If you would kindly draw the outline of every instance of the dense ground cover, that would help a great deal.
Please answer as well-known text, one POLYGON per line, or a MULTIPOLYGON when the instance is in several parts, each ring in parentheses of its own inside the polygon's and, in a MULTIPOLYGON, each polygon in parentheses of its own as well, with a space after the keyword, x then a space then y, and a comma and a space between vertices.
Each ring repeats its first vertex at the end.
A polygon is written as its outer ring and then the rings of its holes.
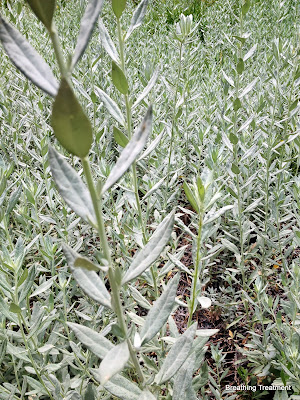
MULTIPOLYGON (((129 93, 111 71, 115 51, 119 52, 118 27, 110 2, 104 2, 101 18, 117 49, 104 39, 104 25, 97 26, 85 53, 74 69, 72 81, 75 93, 93 126, 93 142, 89 156, 94 180, 101 183, 108 177, 131 133, 131 123, 122 125, 122 118, 132 118, 132 129, 139 126, 151 103, 153 107, 152 131, 148 143, 153 149, 142 157, 103 198, 104 222, 115 265, 126 272, 133 256, 143 248, 161 222, 175 209, 175 223, 167 245, 161 254, 141 276, 119 288, 131 336, 144 325, 151 304, 167 291, 175 273, 181 273, 176 298, 168 323, 138 356, 155 399, 194 398, 192 393, 178 395, 178 382, 190 382, 181 375, 155 386, 152 379, 162 366, 170 345, 196 321, 197 337, 193 350, 195 366, 193 371, 182 370, 186 376, 190 373, 195 393, 202 399, 300 399, 300 393, 300 270, 299 261, 300 233, 298 208, 300 204, 299 158, 299 59, 298 10, 296 1, 239 1, 192 2, 187 5, 177 0, 150 2, 143 24, 133 31, 125 43, 123 69, 127 77, 129 93), (259 384, 291 386, 289 390, 260 390, 259 384), (256 391, 226 389, 226 385, 243 385, 256 387, 256 391), (103 91, 118 105, 110 108, 103 91), (183 18, 180 13, 193 14, 193 20, 183 18)), ((34 86, 14 67, 1 48, 0 97, 1 248, 0 262, 0 399, 111 399, 115 389, 102 387, 91 371, 99 365, 99 358, 88 349, 69 322, 95 329, 115 344, 121 343, 124 334, 114 313, 91 299, 73 278, 62 250, 62 243, 106 268, 105 250, 96 230, 72 211, 57 191, 49 165, 48 144, 52 144, 69 162, 86 183, 85 170, 80 158, 65 151, 54 137, 51 125, 52 99, 34 86)), ((22 1, 14 1, 2 6, 1 15, 19 30, 49 64, 58 80, 60 74, 48 32, 22 1)), ((58 2, 55 17, 65 57, 73 53, 86 1, 58 2)), ((129 1, 120 21, 125 33, 138 2, 129 1)), ((131 364, 122 375, 133 382, 139 381, 136 370, 131 364)), ((99 272, 108 290, 112 289, 105 268, 99 272)), ((154 399, 148 394, 132 394, 132 398, 154 399)))

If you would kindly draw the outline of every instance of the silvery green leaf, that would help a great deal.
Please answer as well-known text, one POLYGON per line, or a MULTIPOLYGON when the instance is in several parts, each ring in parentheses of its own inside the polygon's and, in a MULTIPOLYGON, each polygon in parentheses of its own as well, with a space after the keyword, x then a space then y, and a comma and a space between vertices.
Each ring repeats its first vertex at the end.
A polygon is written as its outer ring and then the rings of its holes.
POLYGON ((55 276, 51 278, 45 281, 45 282, 38 286, 36 290, 30 295, 30 299, 32 297, 35 297, 43 293, 49 289, 50 289, 57 277, 58 276, 55 276))
POLYGON ((159 143, 161 139, 164 134, 164 131, 162 131, 153 141, 142 154, 138 159, 138 161, 139 161, 145 158, 156 148, 159 143))
POLYGON ((113 42, 101 18, 99 21, 99 31, 101 42, 104 48, 113 61, 114 61, 118 64, 120 63, 119 56, 119 55, 113 42))
POLYGON ((18 30, 9 24, 0 16, 0 39, 6 52, 13 63, 28 79, 45 92, 54 97, 56 95, 58 88, 58 84, 50 68, 46 62, 18 31, 18 30))
POLYGON ((54 102, 53 107, 51 121, 55 136, 65 149, 66 149, 71 153, 81 158, 85 157, 88 153, 92 145, 93 139, 92 127, 90 121, 76 97, 68 81, 63 78, 60 85, 59 90, 54 102))
POLYGON ((104 105, 113 118, 123 126, 125 126, 125 120, 123 115, 120 109, 116 103, 103 91, 99 88, 95 87, 96 92, 99 96, 104 105))
POLYGON ((95 221, 94 211, 92 201, 88 190, 78 174, 58 152, 49 145, 49 159, 52 175, 55 182, 61 195, 66 202, 75 212, 79 216, 88 222, 90 220, 95 221))
POLYGON ((144 201, 150 196, 154 193, 160 188, 167 176, 166 174, 166 176, 162 178, 147 192, 144 196, 142 200, 144 201))
POLYGON ((101 386, 103 385, 112 378, 112 377, 123 369, 129 359, 130 355, 127 343, 128 342, 124 341, 116 346, 107 353, 105 357, 102 361, 99 368, 98 372, 100 379, 101 386))
POLYGON ((245 55, 243 58, 243 61, 245 61, 253 56, 254 52, 255 53, 257 49, 257 44, 255 44, 245 55))
POLYGON ((208 337, 213 335, 217 333, 218 331, 219 333, 219 329, 200 329, 196 331, 196 335, 199 337, 208 337))
POLYGON ((81 259, 80 255, 73 250, 67 245, 63 244, 63 250, 65 255, 67 259, 68 264, 72 272, 73 277, 74 277, 78 284, 87 295, 100 304, 109 308, 111 308, 111 297, 105 286, 103 281, 95 271, 80 267, 80 264, 74 265, 76 261, 81 259))
POLYGON ((239 94, 239 99, 240 99, 250 92, 256 84, 258 82, 258 78, 256 78, 243 90, 242 91, 240 95, 239 94))
POLYGON ((19 200, 20 197, 22 192, 22 185, 18 185, 20 186, 14 190, 11 195, 9 199, 6 211, 6 214, 9 215, 13 210, 19 200))
POLYGON ((186 267, 182 262, 170 253, 167 254, 170 260, 173 264, 184 272, 192 276, 193 276, 193 272, 186 267))
POLYGON ((135 278, 144 272, 147 268, 151 266, 156 259, 157 259, 168 242, 170 238, 173 229, 174 221, 174 212, 171 212, 159 225, 149 241, 141 251, 134 257, 130 266, 128 270, 122 280, 122 284, 124 284, 135 278))
MULTIPOLYGON (((117 374, 108 381, 103 387, 113 395, 123 400, 138 400, 142 392, 136 384, 129 380, 119 374, 117 374)), ((91 371, 97 381, 98 379, 99 383, 101 379, 98 370, 93 370, 91 371)))
POLYGON ((108 352, 114 348, 114 345, 100 333, 97 332, 92 329, 82 325, 75 323, 67 322, 67 324, 72 330, 81 343, 86 346, 89 350, 101 359, 105 357, 108 352))
POLYGON ((157 398, 150 392, 146 389, 142 392, 142 393, 140 397, 139 396, 138 400, 156 400, 157 398))
POLYGON ((153 74, 147 85, 142 92, 138 97, 132 107, 132 110, 148 95, 153 87, 154 86, 159 74, 159 69, 157 68, 153 74))
POLYGON ((188 389, 192 387, 192 382, 195 360, 195 353, 192 353, 186 360, 177 373, 175 377, 173 389, 173 400, 194 400, 195 394, 191 397, 187 397, 188 389))
POLYGON ((139 4, 134 12, 131 22, 130 26, 126 35, 125 40, 127 40, 130 36, 134 29, 135 29, 141 25, 142 23, 147 10, 148 0, 142 0, 139 4))
POLYGON ((100 13, 104 2, 104 0, 90 0, 82 19, 79 33, 75 50, 74 55, 72 61, 72 67, 73 69, 83 54, 87 46, 100 13))
POLYGON ((45 25, 48 30, 50 30, 55 9, 56 4, 56 0, 27 0, 31 8, 39 20, 45 25))
POLYGON ((130 167, 136 159, 145 146, 149 136, 151 130, 152 122, 152 107, 150 107, 142 123, 138 129, 137 129, 132 138, 122 152, 114 167, 112 169, 104 185, 102 190, 102 194, 113 186, 123 175, 130 167))
POLYGON ((197 327, 197 323, 194 323, 190 328, 186 330, 184 334, 179 337, 171 348, 160 370, 155 379, 158 385, 159 385, 170 380, 186 360, 191 350, 193 345, 193 341, 195 336, 197 327))
POLYGON ((198 303, 202 306, 201 307, 205 309, 210 307, 212 303, 211 299, 207 297, 203 296, 198 296, 197 299, 198 303))
POLYGON ((142 345, 151 340, 167 321, 170 314, 174 305, 177 288, 179 282, 180 274, 177 274, 170 280, 166 288, 161 296, 154 303, 147 316, 144 324, 140 333, 142 339, 142 345))

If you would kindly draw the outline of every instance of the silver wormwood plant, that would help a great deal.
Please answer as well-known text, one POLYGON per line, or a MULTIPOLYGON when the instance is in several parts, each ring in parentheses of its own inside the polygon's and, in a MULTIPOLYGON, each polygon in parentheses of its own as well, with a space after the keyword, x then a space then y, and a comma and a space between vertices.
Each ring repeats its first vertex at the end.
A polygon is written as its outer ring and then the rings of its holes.
MULTIPOLYGON (((118 322, 118 344, 114 344, 102 334, 83 325, 69 322, 68 325, 80 341, 84 345, 101 360, 96 368, 90 369, 91 376, 113 395, 124 400, 150 400, 163 398, 177 400, 197 398, 192 385, 193 373, 197 370, 205 351, 204 346, 210 333, 202 333, 196 330, 197 324, 193 324, 181 335, 177 335, 166 342, 166 348, 161 334, 174 307, 179 274, 170 279, 163 292, 153 305, 149 305, 149 311, 141 328, 137 327, 129 317, 121 298, 122 288, 132 281, 136 279, 154 263, 170 239, 174 222, 174 211, 167 215, 142 249, 135 255, 126 271, 121 270, 114 258, 113 250, 110 246, 105 226, 102 203, 104 194, 113 188, 117 181, 132 167, 136 198, 139 215, 141 220, 135 164, 137 158, 146 145, 151 130, 152 120, 152 107, 150 107, 138 129, 131 135, 131 118, 130 101, 125 69, 123 48, 124 42, 142 22, 145 15, 148 1, 142 0, 134 12, 130 26, 124 39, 121 32, 120 18, 126 6, 126 0, 112 0, 112 7, 117 20, 120 50, 120 58, 102 22, 100 27, 104 47, 113 59, 112 76, 114 85, 125 97, 127 113, 128 131, 127 143, 107 179, 96 186, 93 180, 88 155, 93 142, 93 129, 90 121, 76 97, 72 85, 72 71, 84 53, 103 6, 104 0, 90 0, 83 16, 75 50, 69 63, 65 61, 54 19, 56 4, 55 0, 27 0, 29 5, 36 16, 44 25, 50 35, 61 75, 59 84, 47 63, 18 31, 0 16, 0 38, 4 48, 13 63, 28 79, 46 93, 54 98, 51 121, 55 137, 69 153, 80 158, 87 183, 87 187, 79 175, 67 161, 53 147, 49 146, 49 160, 53 178, 61 195, 74 212, 99 233, 103 257, 101 265, 97 265, 72 249, 66 243, 62 245, 69 266, 75 279, 84 292, 92 299, 115 314, 118 322), (153 351, 157 354, 157 361, 152 363, 152 367, 142 366, 141 361, 146 361, 146 354, 153 351), (110 290, 106 288, 102 272, 106 272, 110 290)), ((116 105, 105 92, 99 90, 99 96, 112 112, 116 115, 116 105)), ((40 373, 35 367, 38 378, 45 388, 50 399, 56 399, 55 394, 46 386, 40 373)), ((85 398, 94 399, 95 393, 88 387, 85 398)), ((142 95, 147 95, 148 87, 142 95)), ((125 118, 119 115, 123 122, 125 118)))

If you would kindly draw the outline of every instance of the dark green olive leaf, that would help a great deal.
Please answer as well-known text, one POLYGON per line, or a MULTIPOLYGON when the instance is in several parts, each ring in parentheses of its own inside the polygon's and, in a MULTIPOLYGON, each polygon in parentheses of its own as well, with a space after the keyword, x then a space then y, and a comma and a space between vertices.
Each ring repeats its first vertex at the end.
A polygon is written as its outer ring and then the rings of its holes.
POLYGON ((191 205, 197 213, 200 213, 200 208, 198 204, 197 200, 194 195, 192 190, 189 185, 185 182, 184 181, 183 188, 185 193, 187 197, 187 198, 191 205))
POLYGON ((29 271, 28 276, 20 288, 19 302, 21 303, 29 294, 32 287, 33 286, 36 275, 36 269, 34 265, 29 269, 29 271))
POLYGON ((116 127, 113 128, 113 133, 115 141, 122 147, 124 148, 128 144, 129 140, 125 134, 119 129, 116 127))
POLYGON ((97 332, 92 329, 82 325, 75 323, 67 322, 67 324, 74 333, 80 342, 90 350, 94 354, 101 359, 105 357, 108 352, 114 348, 114 345, 106 338, 102 334, 97 332))
POLYGON ((197 323, 194 323, 190 328, 186 330, 184 334, 178 338, 171 348, 158 374, 155 379, 158 385, 159 385, 170 380, 175 374, 183 364, 187 358, 192 348, 194 339, 196 332, 197 327, 197 323))
POLYGON ((123 115, 120 109, 116 103, 103 91, 97 87, 94 88, 96 92, 99 96, 104 105, 113 118, 123 126, 125 126, 125 120, 123 115))
POLYGON ((177 288, 179 282, 180 274, 177 274, 170 280, 166 288, 161 296, 155 301, 146 318, 145 322, 143 326, 140 334, 141 338, 141 345, 142 345, 151 340, 167 321, 170 314, 174 305, 177 288))
POLYGON ((82 257, 68 246, 63 243, 63 250, 70 268, 73 276, 81 288, 87 295, 100 304, 106 307, 111 308, 111 297, 109 293, 106 288, 104 283, 94 270, 90 270, 84 267, 82 268, 80 265, 80 261, 82 257), (79 262, 76 266, 74 265, 77 259, 79 262))
POLYGON ((52 117, 52 126, 56 137, 63 147, 71 153, 82 158, 87 155, 91 147, 93 139, 92 128, 90 121, 84 112, 74 93, 66 79, 62 79, 58 93, 53 106, 52 117))
POLYGON ((173 389, 173 400, 192 400, 197 399, 194 392, 194 396, 188 397, 189 388, 192 388, 192 381, 195 362, 195 353, 193 352, 186 360, 177 373, 175 377, 173 389))
POLYGON ((128 83, 126 78, 123 72, 119 66, 113 61, 112 64, 112 80, 116 88, 123 94, 127 94, 128 92, 128 83))
POLYGON ((85 257, 77 257, 74 262, 74 267, 77 267, 89 270, 90 271, 94 271, 98 272, 100 268, 93 263, 85 257))
POLYGON ((102 19, 100 19, 98 25, 99 23, 99 29, 100 39, 103 46, 106 51, 111 58, 111 59, 117 63, 119 63, 119 55, 113 42, 104 24, 103 23, 102 19))
POLYGON ((156 400, 156 397, 150 392, 146 389, 142 392, 142 393, 140 397, 139 396, 138 400, 156 400))
POLYGON ((46 62, 19 32, 19 31, 9 24, 0 16, 0 39, 5 50, 12 62, 28 79, 45 92, 54 97, 56 95, 58 88, 58 84, 50 68, 46 62))
POLYGON ((239 167, 235 164, 233 162, 231 169, 234 174, 238 175, 240 172, 240 171, 239 167))
POLYGON ((25 268, 20 278, 19 278, 17 286, 19 287, 23 284, 21 283, 24 283, 28 276, 28 270, 29 269, 25 268))
POLYGON ((83 400, 96 400, 94 391, 93 386, 92 382, 91 384, 90 382, 87 386, 87 388, 85 392, 83 400))
POLYGON ((120 18, 126 6, 126 0, 112 0, 112 5, 113 11, 116 17, 119 18, 120 18))
MULTIPOLYGON (((117 397, 122 400, 138 400, 142 392, 136 384, 129 380, 119 374, 117 374, 110 379, 103 387, 113 395, 117 397)), ((93 370, 91 371, 97 381, 98 380, 100 383, 101 378, 99 375, 99 370, 93 370)))
POLYGON ((239 58, 236 68, 236 69, 238 73, 238 74, 242 74, 244 70, 244 62, 242 58, 239 58))
POLYGON ((245 0, 245 2, 242 7, 242 14, 245 16, 249 10, 251 5, 251 0, 245 0))
POLYGON ((102 194, 112 187, 124 174, 130 167, 144 148, 148 139, 151 130, 152 122, 152 107, 150 107, 142 123, 138 129, 137 129, 132 138, 121 154, 115 165, 112 169, 104 185, 102 190, 102 194))
POLYGON ((174 223, 174 212, 171 212, 159 225, 149 241, 143 249, 134 257, 132 262, 121 283, 124 284, 135 278, 144 272, 148 268, 152 265, 159 256, 169 240, 173 229, 174 223))
POLYGON ((54 0, 27 0, 27 1, 30 6, 32 10, 40 21, 45 25, 48 30, 50 30, 51 29, 52 21, 56 5, 56 1, 54 0))
POLYGON ((9 309, 9 311, 14 313, 19 314, 21 313, 21 308, 17 305, 15 303, 11 303, 9 309))
POLYGON ((125 40, 127 40, 130 36, 133 31, 142 24, 144 18, 147 10, 148 0, 142 0, 139 4, 134 12, 131 22, 130 26, 126 35, 125 40))
POLYGON ((92 201, 88 190, 78 174, 58 152, 49 145, 49 159, 52 175, 55 182, 61 195, 66 202, 76 214, 88 222, 91 221, 95 221, 95 216, 92 201))
POLYGON ((129 359, 130 355, 127 343, 128 342, 124 341, 116 346, 106 354, 105 358, 101 362, 98 372, 98 376, 100 377, 100 382, 102 386, 111 379, 115 375, 123 369, 129 359))
POLYGON ((81 21, 80 29, 75 50, 72 61, 72 69, 73 69, 83 54, 87 46, 100 13, 104 2, 104 0, 90 0, 89 4, 88 4, 85 12, 81 21))
POLYGON ((241 102, 239 98, 236 98, 233 103, 233 107, 234 111, 238 111, 241 107, 241 102))

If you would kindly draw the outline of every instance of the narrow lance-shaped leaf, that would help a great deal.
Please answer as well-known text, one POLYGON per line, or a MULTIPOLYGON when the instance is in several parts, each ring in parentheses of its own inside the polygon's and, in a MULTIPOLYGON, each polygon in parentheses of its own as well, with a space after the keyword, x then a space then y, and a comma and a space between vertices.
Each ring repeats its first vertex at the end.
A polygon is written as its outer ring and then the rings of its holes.
POLYGON ((104 104, 104 105, 113 118, 123 126, 125 126, 125 120, 123 115, 120 109, 116 103, 103 91, 97 87, 95 87, 95 90, 104 104))
POLYGON ((37 17, 46 27, 49 31, 51 29, 52 21, 55 9, 56 4, 56 0, 27 0, 31 8, 37 17))
POLYGON ((108 54, 114 62, 119 63, 119 55, 113 42, 102 20, 100 19, 98 24, 99 26, 99 31, 101 42, 104 48, 108 54))
POLYGON ((0 16, 0 39, 4 48, 10 59, 17 68, 33 83, 45 92, 54 97, 56 95, 58 88, 58 84, 49 66, 45 61, 18 31, 18 30, 9 24, 0 16))
POLYGON ((142 0, 134 12, 131 22, 130 26, 126 35, 125 40, 127 40, 130 36, 133 31, 134 30, 141 25, 145 16, 147 10, 148 0, 142 0))
POLYGON ((130 167, 136 159, 143 149, 148 139, 151 130, 152 122, 152 107, 150 107, 142 123, 135 133, 132 138, 128 144, 122 152, 117 162, 110 172, 110 174, 105 183, 102 190, 102 194, 113 186, 123 175, 130 167))
POLYGON ((197 323, 194 323, 190 328, 186 330, 184 334, 178 338, 172 347, 167 356, 155 380, 159 385, 170 380, 178 370, 183 364, 187 358, 191 350, 193 345, 193 341, 195 336, 197 327, 197 323))
POLYGON ((127 94, 128 92, 128 83, 126 77, 120 67, 113 61, 112 64, 112 80, 116 88, 123 94, 127 94))
POLYGON ((153 262, 157 259, 169 240, 173 229, 174 221, 174 212, 171 212, 159 225, 149 241, 146 245, 134 258, 128 270, 122 280, 122 284, 124 284, 135 278, 145 271, 149 267, 153 264, 153 262))
POLYGON ((132 110, 148 95, 155 84, 159 74, 159 70, 158 67, 149 81, 147 85, 142 92, 138 97, 132 107, 132 110))
POLYGON ((62 79, 58 93, 53 106, 52 117, 52 126, 56 137, 65 149, 77 156, 83 158, 88 154, 93 141, 92 128, 90 121, 84 112, 74 93, 66 79, 62 79))
POLYGON ((83 54, 87 46, 100 13, 104 2, 104 0, 90 0, 82 19, 78 38, 72 61, 72 67, 73 69, 83 54))
POLYGON ((88 190, 78 174, 58 152, 49 145, 49 159, 52 175, 55 182, 61 195, 66 202, 75 212, 79 216, 88 222, 89 220, 93 222, 95 219, 94 211, 92 201, 88 190))
POLYGON ((100 383, 103 385, 115 375, 123 369, 129 359, 130 355, 127 343, 128 342, 124 341, 116 346, 111 350, 107 354, 101 363, 98 371, 100 379, 100 383))
POLYGON ((195 353, 193 352, 186 360, 177 373, 175 378, 173 390, 173 400, 192 400, 196 399, 196 395, 189 397, 187 395, 189 388, 192 388, 192 380, 195 362, 195 353))
POLYGON ((87 347, 90 351, 101 359, 105 357, 108 352, 114 348, 114 345, 106 338, 102 334, 97 332, 92 329, 82 325, 75 323, 67 322, 67 324, 72 330, 80 342, 87 347))
POLYGON ((111 297, 105 286, 103 281, 95 271, 80 267, 80 263, 77 261, 81 259, 80 255, 73 250, 68 246, 64 244, 63 246, 63 250, 70 268, 74 277, 78 284, 87 295, 100 304, 109 308, 111 308, 111 297))
POLYGON ((95 395, 93 387, 93 384, 91 383, 89 383, 86 390, 84 395, 84 399, 82 400, 95 400, 95 395))
POLYGON ((171 279, 162 295, 155 301, 153 306, 149 312, 146 318, 145 322, 143 326, 140 334, 141 338, 141 345, 151 340, 162 327, 166 322, 172 310, 175 300, 176 293, 180 275, 178 274, 171 279))

